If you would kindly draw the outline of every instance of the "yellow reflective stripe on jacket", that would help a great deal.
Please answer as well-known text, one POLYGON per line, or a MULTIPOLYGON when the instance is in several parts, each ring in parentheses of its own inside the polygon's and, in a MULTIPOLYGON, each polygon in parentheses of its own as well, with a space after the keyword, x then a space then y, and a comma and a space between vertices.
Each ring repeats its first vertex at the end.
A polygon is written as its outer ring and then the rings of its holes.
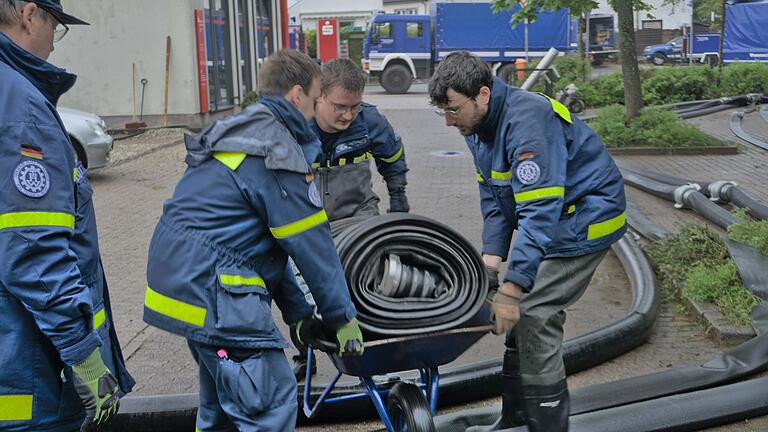
POLYGON ((551 98, 543 93, 538 93, 545 97, 549 100, 553 109, 556 114, 569 123, 573 123, 570 111, 561 103, 556 100, 551 98))
POLYGON ((0 229, 22 227, 45 226, 51 226, 64 227, 74 229, 74 215, 65 213, 43 212, 20 212, 12 213, 0 214, 0 229))
POLYGON ((496 171, 492 171, 491 173, 491 177, 492 179, 501 180, 509 180, 513 177, 511 171, 501 172, 496 171))
POLYGON ((77 178, 77 168, 75 168, 77 167, 73 168, 73 182, 76 182, 77 178))
POLYGON ((574 213, 576 209, 576 205, 574 204, 571 205, 567 207, 567 208, 563 214, 566 215, 574 213))
POLYGON ((624 212, 615 217, 602 222, 589 225, 588 230, 588 240, 592 240, 612 234, 624 226, 626 222, 626 212, 624 212))
POLYGON ((0 421, 24 421, 32 419, 33 395, 0 395, 0 421))
POLYGON ((481 173, 477 172, 479 173, 476 173, 476 177, 478 182, 480 183, 484 183, 485 181, 481 173))
POLYGON ((321 224, 328 221, 327 215, 324 209, 315 214, 295 222, 278 227, 270 228, 271 232, 275 238, 286 238, 301 233, 321 224))
POLYGON ((206 312, 205 308, 194 305, 165 296, 153 290, 147 285, 145 301, 145 306, 150 309, 158 313, 186 323, 200 327, 204 327, 206 312))
POLYGON ((265 283, 263 279, 259 277, 245 277, 238 275, 234 275, 220 274, 219 278, 222 284, 226 285, 239 286, 245 285, 250 286, 257 286, 266 287, 265 283))
POLYGON ((397 161, 403 154, 405 148, 401 145, 398 151, 392 156, 388 158, 383 158, 379 159, 387 163, 393 163, 397 161))
POLYGON ((549 187, 547 188, 542 188, 514 194, 515 201, 519 203, 539 199, 555 197, 564 197, 564 187, 549 187))
POLYGON ((102 326, 105 321, 106 317, 105 309, 103 307, 102 309, 95 313, 93 321, 93 329, 97 329, 102 326))
POLYGON ((366 153, 353 159, 353 163, 358 163, 368 159, 373 155, 367 151, 366 153))
POLYGON ((235 171, 244 160, 248 156, 244 153, 240 152, 216 152, 213 157, 232 170, 235 171))
POLYGON ((338 164, 339 166, 343 166, 346 165, 347 162, 345 158, 342 158, 338 160, 338 164))
POLYGON ((314 163, 313 162, 311 166, 312 168, 313 169, 318 169, 320 167, 320 163, 318 162, 314 163))

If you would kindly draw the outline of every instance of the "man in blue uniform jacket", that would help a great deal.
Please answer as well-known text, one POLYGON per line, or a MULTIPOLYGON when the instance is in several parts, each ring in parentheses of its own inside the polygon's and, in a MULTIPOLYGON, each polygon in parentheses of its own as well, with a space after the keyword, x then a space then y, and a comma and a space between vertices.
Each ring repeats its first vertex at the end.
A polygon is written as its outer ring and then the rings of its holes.
POLYGON ((55 107, 60 96, 74 85, 76 77, 46 61, 58 41, 65 35, 69 25, 86 23, 64 12, 59 0, 11 1, 0 1, 0 177, 0 354, 0 431, 92 431, 103 427, 118 410, 120 396, 130 391, 134 382, 126 370, 114 328, 105 276, 101 263, 91 189, 85 169, 75 161, 73 149, 55 107))
POLYGON ((626 232, 625 201, 622 177, 603 144, 594 132, 559 103, 545 96, 506 85, 492 75, 488 65, 468 52, 456 52, 446 57, 438 67, 429 86, 430 99, 447 126, 455 126, 465 138, 474 159, 484 221, 482 254, 495 292, 492 302, 497 334, 506 334, 503 370, 502 416, 494 425, 473 430, 499 430, 524 424, 532 431, 567 431, 570 404, 561 350, 566 308, 580 298, 610 245, 626 232), (498 265, 508 258, 510 263, 499 288, 498 265), (510 253, 511 235, 516 228, 517 234, 510 253))
POLYGON ((322 152, 313 165, 319 185, 325 208, 331 221, 354 216, 377 215, 379 199, 372 190, 370 160, 374 159, 378 171, 386 182, 390 201, 389 212, 409 212, 409 206, 405 192, 407 167, 403 145, 400 137, 375 106, 364 103, 362 99, 365 86, 365 79, 359 67, 348 59, 336 59, 325 64, 322 69, 321 96, 318 100, 313 128, 321 140, 322 152))
MULTIPOLYGON (((335 59, 322 66, 321 95, 317 102, 315 119, 312 123, 313 130, 320 139, 322 151, 312 166, 325 209, 331 222, 348 217, 374 216, 379 214, 379 197, 373 192, 370 159, 375 161, 378 172, 386 182, 389 196, 389 212, 408 212, 410 208, 405 192, 407 167, 404 149, 401 139, 387 120, 375 106, 362 102, 366 79, 360 69, 349 59, 335 59)), ((299 348, 299 354, 294 356, 294 369, 297 379, 304 378, 306 371, 306 350, 299 348)))
POLYGON ((287 324, 296 324, 303 343, 311 342, 311 329, 317 327, 312 311, 295 279, 288 257, 292 258, 311 290, 324 325, 334 330, 341 355, 359 355, 363 352, 362 336, 311 167, 320 152, 320 145, 309 124, 320 89, 320 68, 312 59, 296 51, 284 50, 271 55, 261 68, 259 83, 260 101, 237 115, 211 124, 198 138, 186 137, 188 167, 164 209, 149 248, 144 319, 147 323, 185 337, 199 367, 200 395, 196 427, 201 431, 293 431, 297 412, 296 380, 283 351, 288 346, 276 327, 271 311, 271 302, 274 298, 287 324))

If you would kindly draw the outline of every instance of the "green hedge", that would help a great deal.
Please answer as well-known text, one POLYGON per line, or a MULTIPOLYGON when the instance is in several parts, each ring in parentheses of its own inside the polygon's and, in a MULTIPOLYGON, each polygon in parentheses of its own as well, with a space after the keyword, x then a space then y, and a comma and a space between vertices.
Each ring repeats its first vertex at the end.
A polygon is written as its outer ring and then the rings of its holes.
POLYGON ((695 127, 682 121, 673 112, 658 108, 644 108, 639 116, 628 123, 626 119, 626 109, 620 105, 613 105, 600 110, 596 119, 590 122, 591 127, 608 147, 633 147, 637 146, 670 147, 723 146, 723 142, 706 134, 695 127))
MULTIPOLYGON (((701 66, 678 66, 658 67, 650 69, 641 69, 641 83, 644 101, 648 106, 747 94, 752 93, 760 93, 768 95, 768 65, 761 63, 735 63, 724 67, 720 85, 716 86, 717 70, 701 66)), ((562 76, 555 86, 556 91, 572 82, 579 88, 579 95, 589 107, 602 107, 614 104, 624 104, 624 87, 622 74, 618 72, 593 79, 587 83, 581 81, 578 77, 578 59, 568 56, 558 59, 557 67, 562 76)))

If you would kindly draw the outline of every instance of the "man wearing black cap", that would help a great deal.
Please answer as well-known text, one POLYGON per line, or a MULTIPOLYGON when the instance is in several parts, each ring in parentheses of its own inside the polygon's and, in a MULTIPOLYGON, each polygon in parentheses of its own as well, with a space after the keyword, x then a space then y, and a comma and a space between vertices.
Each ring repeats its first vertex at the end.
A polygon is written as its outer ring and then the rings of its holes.
POLYGON ((59 0, 0 0, 0 191, 0 342, 0 431, 94 431, 102 428, 119 409, 119 397, 131 390, 134 381, 127 372, 114 329, 106 281, 101 263, 90 187, 85 169, 75 161, 73 150, 55 107, 60 96, 74 85, 76 77, 46 61, 54 46, 68 31, 68 25, 86 23, 64 12, 59 0))

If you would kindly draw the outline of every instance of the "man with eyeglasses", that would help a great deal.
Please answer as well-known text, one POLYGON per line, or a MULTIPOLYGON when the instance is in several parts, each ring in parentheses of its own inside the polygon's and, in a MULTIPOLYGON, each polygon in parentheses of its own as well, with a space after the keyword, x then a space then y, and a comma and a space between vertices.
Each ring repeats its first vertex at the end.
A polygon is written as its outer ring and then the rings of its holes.
POLYGON ((55 107, 59 97, 74 85, 76 77, 46 61, 53 49, 53 43, 62 39, 71 24, 88 24, 64 12, 59 0, 40 0, 30 1, 0 0, 0 210, 0 369, 0 429, 7 431, 93 431, 104 427, 119 409, 119 397, 130 391, 134 383, 126 370, 114 328, 107 287, 100 259, 91 188, 84 168, 76 163, 70 142, 55 107))
MULTIPOLYGON (((323 205, 331 222, 345 218, 379 215, 379 198, 372 189, 371 158, 375 161, 378 172, 386 182, 389 196, 389 212, 408 212, 410 209, 406 194, 406 174, 408 170, 402 141, 388 121, 374 106, 363 102, 365 78, 360 68, 349 59, 335 59, 322 66, 321 96, 317 100, 315 120, 312 125, 322 144, 322 151, 313 168, 323 205)), ((293 357, 296 377, 300 380, 304 378, 306 370, 306 351, 300 344, 296 344, 300 354, 293 357)))
POLYGON ((558 102, 545 96, 509 86, 491 74, 489 65, 466 51, 451 53, 439 64, 429 85, 429 95, 438 115, 463 135, 474 158, 484 220, 482 256, 494 292, 491 308, 495 321, 495 334, 506 334, 503 368, 502 414, 494 425, 469 429, 475 431, 501 430, 525 424, 531 432, 551 432, 568 431, 570 402, 562 356, 563 327, 567 308, 580 298, 611 244, 626 232, 625 201, 622 177, 604 145, 593 131, 558 102), (500 287, 498 275, 500 261, 510 260, 500 287), (512 233, 516 228, 517 232, 511 252, 512 233))

